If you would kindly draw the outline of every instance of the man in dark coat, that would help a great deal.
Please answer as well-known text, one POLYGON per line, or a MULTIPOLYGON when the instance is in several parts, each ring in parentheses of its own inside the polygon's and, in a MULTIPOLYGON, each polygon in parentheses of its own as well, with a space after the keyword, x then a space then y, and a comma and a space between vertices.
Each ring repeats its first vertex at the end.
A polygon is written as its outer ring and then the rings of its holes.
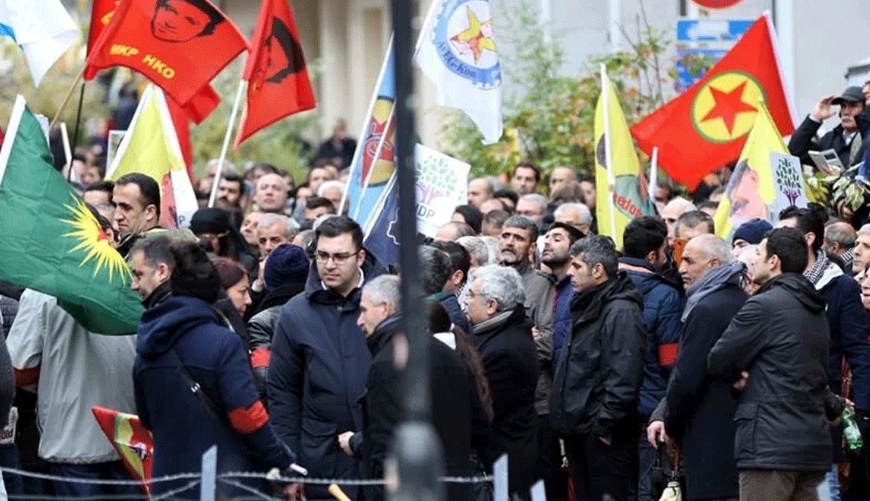
POLYGON ((479 351, 490 388, 493 405, 493 444, 481 451, 482 459, 488 468, 500 454, 509 454, 509 491, 527 500, 530 486, 533 481, 538 450, 535 403, 535 393, 539 369, 530 322, 525 318, 525 293, 519 273, 513 268, 491 265, 473 270, 465 299, 469 319, 473 329, 471 340, 479 351))
POLYGON ((864 147, 861 132, 856 118, 865 108, 865 99, 861 89, 855 85, 846 88, 840 96, 829 95, 823 98, 817 103, 812 111, 793 134, 788 144, 789 152, 793 155, 800 157, 802 164, 815 165, 809 155, 808 151, 822 151, 833 149, 846 169, 862 160, 864 152, 864 147), (841 123, 825 134, 818 140, 818 144, 814 145, 812 141, 824 121, 836 114, 832 106, 839 105, 839 115, 841 123))
POLYGON ((599 501, 606 495, 617 501, 625 501, 637 479, 638 443, 639 430, 638 397, 643 376, 645 327, 642 313, 643 299, 624 272, 619 272, 616 248, 610 237, 592 235, 577 241, 571 248, 572 262, 569 271, 575 291, 572 306, 574 320, 571 336, 562 352, 554 377, 550 407, 553 428, 563 439, 578 501, 599 501))
POLYGON ((830 336, 823 298, 802 274, 807 264, 806 245, 803 232, 785 226, 772 231, 759 245, 754 266, 754 278, 761 286, 754 296, 747 300, 710 352, 707 365, 712 375, 741 392, 736 412, 735 459, 739 471, 740 499, 744 501, 781 501, 817 499, 816 490, 830 467, 832 452, 830 425, 841 409, 830 405, 827 371, 830 336))
MULTIPOLYGON (((849 397, 854 403, 857 420, 864 436, 870 437, 870 342, 867 337, 870 330, 861 300, 860 288, 857 282, 845 274, 841 268, 830 259, 822 249, 824 237, 824 212, 810 208, 788 207, 779 214, 781 225, 795 228, 804 233, 807 244, 808 262, 804 273, 824 299, 831 339, 828 366, 829 387, 834 394, 841 395, 843 391, 843 377, 842 366, 844 358, 851 372, 851 392, 849 397)), ((870 480, 867 469, 867 454, 863 453, 856 461, 852 461, 851 480, 848 490, 843 490, 845 500, 865 500, 870 496, 870 480)), ((843 462, 842 437, 839 429, 833 430, 834 463, 843 462)), ((828 477, 832 492, 840 492, 836 463, 828 477)))
POLYGON ((650 501, 649 473, 656 459, 656 449, 650 446, 643 431, 654 410, 663 397, 676 359, 680 328, 680 317, 683 310, 683 297, 677 285, 662 275, 660 271, 667 263, 667 228, 664 222, 655 217, 642 217, 633 220, 626 226, 623 237, 623 256, 619 258, 619 269, 624 271, 633 284, 643 294, 643 313, 646 330, 644 357, 644 373, 639 398, 639 407, 641 433, 639 444, 639 472, 637 489, 639 501, 650 501))
MULTIPOLYGON (((363 416, 363 431, 355 433, 350 430, 339 435, 339 443, 346 454, 363 459, 364 474, 369 478, 384 478, 384 463, 389 454, 394 432, 399 425, 403 415, 401 369, 396 367, 394 341, 402 335, 399 331, 400 282, 397 276, 383 275, 367 283, 362 292, 358 325, 365 334, 372 358, 366 393, 362 398, 363 416)), ((440 439, 446 463, 446 474, 450 476, 468 476, 475 473, 470 459, 473 443, 486 441, 489 424, 470 371, 452 349, 432 336, 429 340, 431 371, 430 387, 434 428, 440 439)), ((471 484, 447 484, 446 489, 449 500, 466 500, 475 497, 471 484)), ((383 487, 377 486, 366 488, 366 501, 384 500, 383 487)))
MULTIPOLYGON (((336 438, 341 431, 362 429, 361 409, 358 401, 365 388, 371 357, 363 335, 355 323, 359 313, 360 289, 363 283, 386 272, 379 262, 362 248, 363 234, 358 224, 345 216, 334 216, 322 222, 315 234, 315 261, 309 274, 305 292, 294 297, 283 307, 272 343, 272 352, 267 379, 270 412, 279 435, 299 456, 300 463, 306 467, 312 477, 329 478, 359 478, 360 473, 356 462, 342 453, 336 438)), ((307 498, 322 499, 329 496, 324 486, 309 486, 307 498)), ((286 494, 292 499, 301 497, 301 485, 295 484, 286 488, 286 494)), ((344 490, 353 498, 358 498, 358 488, 343 486, 344 490)))
MULTIPOLYGON (((668 435, 679 444, 684 460, 688 500, 735 500, 738 495, 738 476, 734 459, 734 416, 737 402, 731 397, 731 387, 711 377, 707 369, 707 361, 710 350, 749 296, 741 286, 746 266, 739 262, 729 263, 731 256, 728 245, 721 238, 711 235, 701 235, 689 241, 684 251, 685 264, 681 268, 688 284, 688 304, 681 316, 682 323, 677 360, 668 385, 659 423, 663 422, 668 435)), ((657 446, 662 445, 653 431, 653 443, 657 446)))
MULTIPOLYGON (((138 334, 133 378, 137 411, 143 425, 153 432, 155 449, 154 464, 155 477, 200 471, 202 454, 214 444, 218 447, 217 472, 266 471, 274 467, 287 470, 296 457, 275 433, 268 416, 256 393, 246 351, 238 337, 224 326, 218 314, 211 306, 219 297, 220 281, 217 270, 197 243, 179 241, 169 245, 175 266, 170 279, 172 296, 144 313, 138 334)), ((183 487, 187 481, 154 483, 151 491, 156 494, 183 487)), ((194 488, 180 493, 180 499, 198 499, 198 489, 194 488)), ((265 487, 261 481, 252 481, 250 486, 261 490, 265 487)), ((233 489, 224 494, 239 496, 246 492, 233 489)))

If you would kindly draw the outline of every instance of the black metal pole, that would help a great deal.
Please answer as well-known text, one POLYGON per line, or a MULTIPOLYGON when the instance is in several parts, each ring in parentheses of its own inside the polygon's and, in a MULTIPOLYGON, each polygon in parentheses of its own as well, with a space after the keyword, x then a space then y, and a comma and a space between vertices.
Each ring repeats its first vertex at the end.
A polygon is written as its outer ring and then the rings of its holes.
POLYGON ((416 138, 415 129, 415 107, 412 55, 414 49, 413 22, 415 2, 410 0, 392 0, 392 17, 394 34, 396 99, 395 103, 397 167, 397 179, 399 190, 398 218, 400 243, 399 264, 401 269, 402 329, 408 340, 409 356, 403 379, 403 396, 405 407, 405 420, 396 431, 390 467, 396 475, 397 488, 390 496, 391 501, 443 501, 443 486, 438 480, 444 468, 440 441, 431 426, 429 339, 422 310, 418 270, 414 150, 416 138))

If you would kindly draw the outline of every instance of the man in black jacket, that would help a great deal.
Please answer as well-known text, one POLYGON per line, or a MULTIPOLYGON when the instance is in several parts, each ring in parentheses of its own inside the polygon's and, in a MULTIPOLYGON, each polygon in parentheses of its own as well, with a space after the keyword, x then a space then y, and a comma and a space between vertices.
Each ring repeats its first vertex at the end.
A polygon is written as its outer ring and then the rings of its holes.
POLYGON ((667 389, 666 397, 660 406, 663 415, 657 419, 655 413, 648 429, 648 437, 654 446, 660 446, 662 424, 668 435, 679 444, 684 458, 688 500, 736 500, 738 496, 738 476, 733 455, 735 402, 731 395, 730 386, 711 378, 707 368, 707 361, 710 351, 748 297, 741 285, 746 266, 738 262, 732 263, 728 243, 713 235, 701 235, 689 241, 685 249, 681 271, 689 284, 687 305, 681 316, 682 324, 679 341, 678 356, 667 389))
POLYGON ((807 265, 806 244, 803 233, 793 228, 778 228, 770 233, 759 245, 754 266, 755 280, 762 285, 755 295, 745 303, 712 349, 708 361, 710 374, 741 392, 736 412, 735 460, 739 471, 740 499, 744 501, 817 500, 816 489, 823 480, 832 458, 830 423, 839 410, 829 404, 827 365, 830 338, 824 300, 802 273, 807 265))
POLYGON ((500 454, 507 453, 509 457, 509 491, 527 500, 530 486, 533 480, 538 448, 536 424, 535 395, 539 369, 531 323, 526 317, 524 304, 525 294, 519 273, 513 268, 491 265, 478 268, 471 273, 471 280, 465 299, 469 319, 473 329, 471 340, 479 351, 490 388, 493 406, 493 445, 481 451, 482 460, 489 466, 500 454))
POLYGON ((814 165, 809 155, 808 151, 821 151, 832 149, 836 152, 843 166, 847 168, 858 163, 862 160, 864 149, 861 133, 856 117, 863 111, 865 98, 860 87, 852 86, 846 88, 842 95, 838 96, 830 95, 823 98, 817 103, 812 111, 793 134, 788 145, 791 154, 800 157, 802 164, 814 165), (816 145, 811 142, 823 122, 835 114, 834 105, 840 105, 839 115, 841 123, 822 136, 816 145))
POLYGON ((632 483, 637 481, 638 397, 643 375, 645 326, 642 313, 643 297, 624 272, 618 272, 618 259, 614 243, 609 237, 593 235, 577 241, 571 248, 572 262, 568 272, 575 290, 571 308, 574 320, 571 334, 556 369, 551 395, 550 410, 554 430, 563 438, 576 494, 578 501, 599 501, 606 495, 617 501, 626 501, 632 483))
MULTIPOLYGON (((370 478, 384 478, 384 463, 390 451, 393 433, 400 423, 403 413, 401 375, 402 369, 397 367, 396 340, 404 335, 399 331, 400 282, 397 276, 383 275, 370 282, 363 287, 357 324, 364 333, 373 358, 365 394, 362 398, 363 418, 362 433, 344 432, 337 438, 344 453, 362 459, 364 474, 370 478)), ((430 387, 432 403, 433 425, 440 439, 446 463, 446 474, 452 476, 468 476, 474 473, 470 459, 472 447, 486 443, 489 435, 489 423, 470 370, 450 347, 431 336, 429 340, 431 371, 430 387)), ((473 499, 473 487, 469 484, 447 484, 446 490, 449 500, 473 499)), ((384 498, 383 487, 366 488, 366 500, 376 501, 384 498)))

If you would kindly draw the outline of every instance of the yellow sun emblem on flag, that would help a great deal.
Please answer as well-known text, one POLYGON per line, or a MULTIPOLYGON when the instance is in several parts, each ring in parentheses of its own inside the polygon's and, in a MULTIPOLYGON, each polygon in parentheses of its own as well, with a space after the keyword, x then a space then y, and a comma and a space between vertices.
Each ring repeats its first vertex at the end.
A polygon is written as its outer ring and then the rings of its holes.
POLYGON ((85 249, 86 254, 79 267, 82 267, 93 260, 93 276, 106 269, 111 282, 117 274, 125 284, 132 278, 132 276, 125 260, 112 246, 108 237, 86 205, 80 199, 74 198, 74 206, 64 205, 70 212, 73 219, 62 221, 72 226, 73 230, 62 236, 78 239, 78 244, 69 251, 70 253, 85 249))

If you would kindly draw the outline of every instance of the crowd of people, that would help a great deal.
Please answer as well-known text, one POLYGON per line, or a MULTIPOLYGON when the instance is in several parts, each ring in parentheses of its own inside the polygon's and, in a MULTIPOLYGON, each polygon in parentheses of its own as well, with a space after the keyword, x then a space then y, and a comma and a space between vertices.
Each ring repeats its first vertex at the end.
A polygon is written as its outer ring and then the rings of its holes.
MULTIPOLYGON (((90 413, 94 404, 137 415, 154 436, 153 476, 199 471, 202 452, 218 444, 218 472, 307 469, 311 477, 343 479, 384 478, 393 434, 404 413, 400 384, 409 349, 399 322, 403 314, 426 314, 430 343, 433 423, 444 451, 448 476, 488 474, 499 455, 508 454, 510 493, 527 500, 531 483, 544 479, 549 500, 657 500, 673 471, 682 472, 685 500, 815 500, 822 489, 838 500, 870 500, 870 323, 870 225, 840 200, 781 210, 776 224, 756 218, 739 225, 727 241, 717 235, 712 216, 729 182, 729 167, 709 175, 688 198, 662 182, 654 194, 658 214, 635 218, 621 231, 621 248, 596 228, 596 178, 564 165, 545 173, 531 163, 520 163, 507 175, 470 179, 467 204, 456 206, 452 219, 418 247, 424 312, 404 312, 398 286, 403 272, 365 249, 362 228, 346 215, 347 164, 356 146, 339 123, 300 184, 276 165, 252 162, 241 169, 211 161, 195 186, 202 204, 184 231, 161 228, 161 189, 151 177, 134 173, 106 182, 98 154, 76 156, 77 186, 103 231, 130 266, 131 288, 141 296, 145 311, 136 335, 108 336, 89 333, 48 294, 1 284, 0 311, 6 348, 0 347, 0 416, 15 403, 0 445, 0 465, 52 473, 62 480, 51 482, 3 473, 7 491, 13 494, 72 496, 134 495, 138 488, 79 483, 74 480, 131 478, 90 413), (865 437, 863 448, 848 446, 840 429, 855 424, 865 437), (219 169, 216 206, 204 206, 219 169)), ((833 145, 849 165, 864 155, 854 116, 864 108, 861 91, 850 88, 841 97, 824 97, 790 141, 794 155, 833 145), (841 105, 842 128, 812 144, 819 123, 833 115, 830 105, 841 105)), ((325 486, 299 483, 278 486, 247 478, 248 487, 294 499, 329 499, 325 486)), ((482 484, 448 484, 449 500, 488 499, 482 484)), ((385 488, 338 484, 351 499, 383 500, 385 488)), ((185 487, 180 481, 152 484, 154 495, 185 487)), ((246 494, 241 487, 220 486, 229 497, 246 494)), ((196 498, 199 490, 192 488, 178 496, 196 498)))

